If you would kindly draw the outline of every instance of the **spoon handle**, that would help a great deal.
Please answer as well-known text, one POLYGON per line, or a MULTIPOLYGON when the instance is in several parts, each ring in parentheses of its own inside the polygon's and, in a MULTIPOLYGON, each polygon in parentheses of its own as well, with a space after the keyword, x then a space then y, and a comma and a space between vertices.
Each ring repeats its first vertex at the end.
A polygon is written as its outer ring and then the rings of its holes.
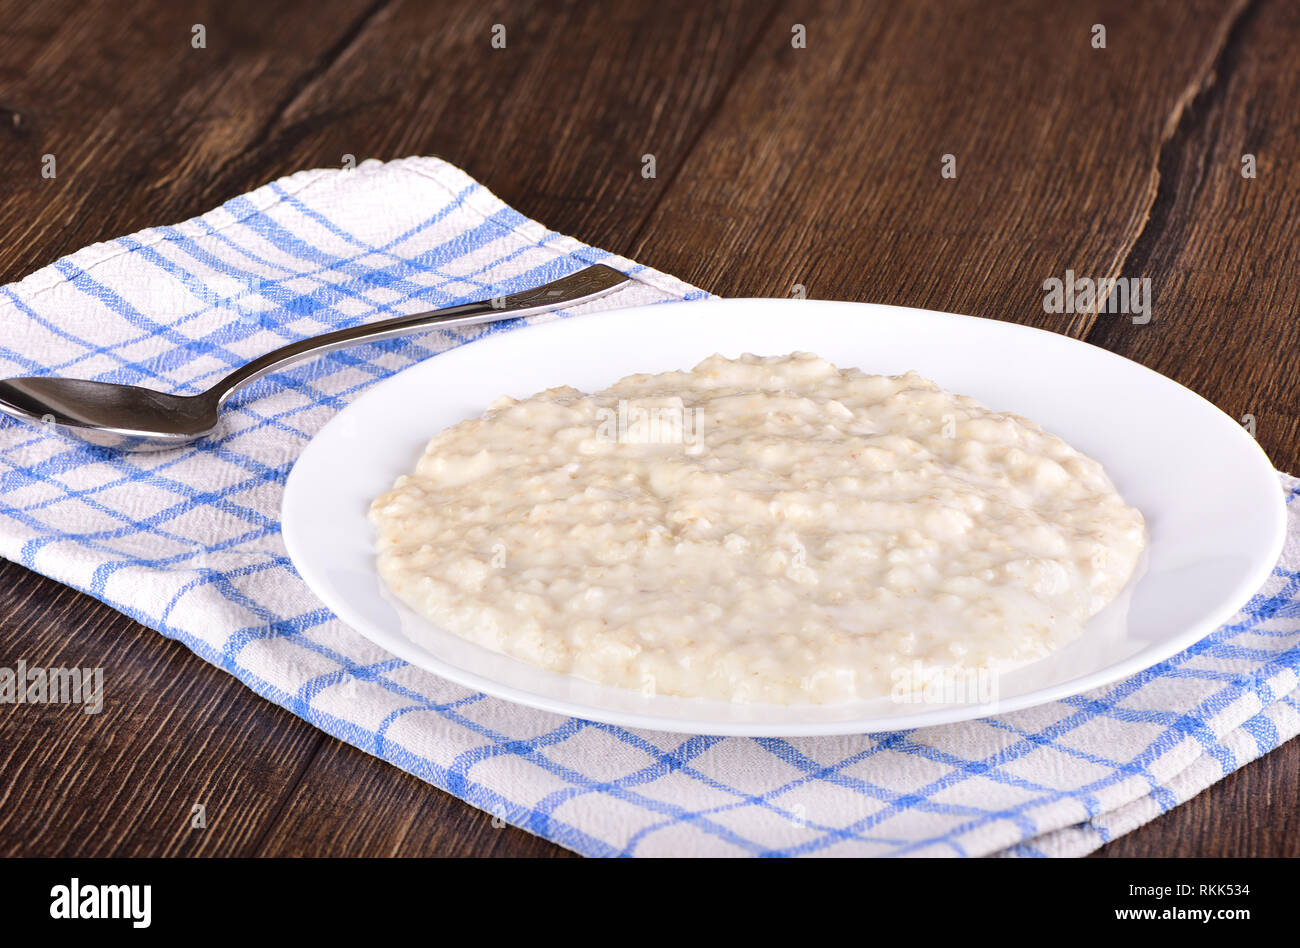
POLYGON ((421 330, 478 324, 545 312, 602 297, 630 280, 625 274, 604 265, 593 265, 542 286, 508 295, 417 314, 402 316, 333 331, 285 345, 254 359, 225 377, 208 392, 216 395, 218 406, 239 388, 262 376, 307 358, 351 345, 390 338, 421 330))

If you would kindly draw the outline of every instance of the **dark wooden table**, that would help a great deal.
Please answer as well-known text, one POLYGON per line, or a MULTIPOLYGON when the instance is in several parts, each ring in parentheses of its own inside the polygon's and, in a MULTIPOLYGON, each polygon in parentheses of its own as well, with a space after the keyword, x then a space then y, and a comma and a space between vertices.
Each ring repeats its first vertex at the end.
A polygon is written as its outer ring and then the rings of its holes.
MULTIPOLYGON (((0 282, 10 282, 86 244, 196 215, 239 193, 292 171, 370 157, 437 154, 464 168, 518 209, 550 226, 728 296, 789 296, 797 283, 812 297, 886 302, 1024 322, 1090 341, 1149 365, 1198 391, 1235 417, 1255 415, 1258 439, 1280 470, 1300 471, 1300 202, 1300 6, 1292 0, 851 3, 828 0, 538 2, 319 0, 311 3, 1 1, 0 29, 0 282), (1155 296, 1151 322, 1138 326, 1125 316, 1045 313, 1042 284, 1069 269, 1080 275, 1150 278, 1155 296), (57 156, 57 178, 41 177, 45 154, 57 156), (491 47, 494 24, 506 26, 506 48, 491 47), (655 155, 656 177, 642 176, 644 154, 655 155), (1094 46, 1094 23, 1106 27, 1106 47, 1094 46), (205 27, 206 47, 194 48, 194 25, 205 27), (1255 177, 1243 176, 1243 155, 1254 155, 1255 177), (944 177, 944 155, 954 156, 956 177, 944 177)), ((30 706, 0 711, 0 854, 336 854, 565 855, 561 849, 513 828, 493 829, 489 816, 312 728, 172 642, 88 598, 7 562, 0 569, 0 664, 111 665, 111 701, 100 716, 30 706), (192 804, 206 804, 208 829, 190 829, 192 804)), ((1102 851, 1104 855, 1300 855, 1300 751, 1295 740, 1102 851)))

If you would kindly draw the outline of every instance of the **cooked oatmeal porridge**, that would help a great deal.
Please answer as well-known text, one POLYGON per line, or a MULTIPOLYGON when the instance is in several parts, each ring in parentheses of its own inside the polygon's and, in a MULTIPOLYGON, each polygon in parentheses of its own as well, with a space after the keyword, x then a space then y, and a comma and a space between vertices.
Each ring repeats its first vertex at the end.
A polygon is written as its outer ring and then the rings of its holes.
POLYGON ((691 370, 629 376, 593 396, 563 386, 520 400, 501 398, 482 416, 434 436, 417 467, 372 504, 380 574, 397 596, 425 618, 467 639, 558 673, 657 694, 779 704, 827 703, 889 695, 900 669, 922 667, 952 673, 999 672, 1033 661, 1079 636, 1088 618, 1117 596, 1133 572, 1146 539, 1142 514, 1125 504, 1100 465, 1033 423, 948 392, 918 375, 874 376, 800 353, 777 357, 708 358, 691 370))

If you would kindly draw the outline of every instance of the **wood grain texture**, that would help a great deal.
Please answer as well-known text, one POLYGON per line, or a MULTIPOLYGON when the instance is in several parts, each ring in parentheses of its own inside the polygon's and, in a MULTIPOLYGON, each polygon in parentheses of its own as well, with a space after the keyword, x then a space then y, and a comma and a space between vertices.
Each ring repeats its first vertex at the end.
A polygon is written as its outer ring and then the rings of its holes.
MULTIPOLYGON (((1233 414, 1255 413, 1260 440, 1280 467, 1300 470, 1296 298, 1287 278, 1297 250, 1296 8, 1286 0, 1060 4, 1019 0, 993 12, 973 0, 878 4, 815 0, 589 3, 347 0, 288 6, 235 2, 0 4, 0 282, 9 282, 85 244, 188 217, 285 173, 357 159, 436 153, 461 166, 528 216, 726 295, 788 295, 798 282, 814 297, 872 300, 1012 319, 1083 337, 1147 363, 1202 392, 1233 414), (1107 316, 1045 314, 1041 283, 1070 269, 1094 276, 1151 276, 1157 295, 1152 323, 1138 327, 1107 316), (1240 178, 1240 152, 1258 154, 1259 177, 1240 178), (1107 49, 1089 45, 1091 24, 1107 25, 1107 49), (190 46, 192 24, 206 24, 207 49, 190 46), (40 177, 42 155, 58 158, 55 180, 40 177), (495 23, 507 27, 506 49, 489 46, 495 23), (806 26, 807 49, 790 46, 793 25, 806 26), (955 155, 957 178, 940 176, 942 155, 955 155), (656 177, 642 177, 642 155, 655 155, 656 177)), ((309 726, 167 640, 97 602, 9 563, 0 565, 0 663, 104 665, 108 706, 99 716, 55 706, 0 711, 0 854, 567 855, 309 726), (190 829, 192 804, 206 804, 208 829, 190 829)), ((1294 741, 1101 851, 1101 855, 1300 855, 1300 746, 1294 741)))
MULTIPOLYGON (((253 0, 171 4, 143 2, 84 3, 73 0, 50 0, 35 5, 6 1, 0 33, 0 104, 9 122, 0 121, 0 178, 5 184, 0 202, 0 281, 9 282, 81 246, 200 214, 215 205, 203 186, 262 137, 286 97, 336 55, 336 48, 371 9, 359 0, 334 0, 282 7, 253 0), (206 26, 206 49, 191 46, 193 24, 206 26), (42 178, 43 156, 55 156, 56 177, 42 178)), ((262 182, 254 176, 221 196, 221 201, 262 182)))
POLYGON ((1101 277, 1114 269, 1140 230, 1152 198, 1150 182, 1168 127, 1215 58, 1236 7, 1218 0, 1171 4, 1131 4, 1127 0, 1055 7, 1048 17, 1042 3, 1011 3, 994 16, 980 0, 881 6, 823 0, 783 9, 675 184, 631 250, 635 258, 726 296, 789 296, 797 283, 812 297, 877 301, 1012 320, 1080 336, 1089 324, 1077 317, 1044 314, 1042 283, 1068 269, 1101 277), (795 9, 809 36, 806 50, 790 47, 795 9), (1092 48, 1090 25, 1108 25, 1108 48, 1092 48), (942 177, 943 155, 955 157, 957 178, 942 177))
POLYGON ((391 0, 360 30, 330 69, 323 71, 282 108, 259 146, 207 193, 209 203, 244 185, 252 166, 269 178, 307 167, 337 166, 345 155, 386 159, 433 153, 461 167, 513 205, 558 231, 580 234, 587 242, 617 251, 626 247, 672 179, 661 171, 654 179, 641 176, 643 155, 654 152, 660 168, 678 166, 719 103, 725 87, 750 52, 775 3, 739 0, 710 4, 443 3, 391 0), (491 48, 492 28, 505 27, 505 48, 491 48))
POLYGON ((1300 61, 1294 49, 1300 30, 1300 6, 1285 0, 1260 0, 1239 21, 1211 77, 1186 114, 1160 159, 1158 192, 1148 224, 1122 266, 1124 277, 1151 279, 1155 298, 1151 322, 1139 326, 1119 316, 1099 316, 1087 340, 1143 363, 1197 391, 1235 418, 1254 415, 1257 439, 1280 470, 1300 471, 1300 290, 1293 276, 1300 271, 1300 124, 1295 105, 1300 99, 1300 61), (1243 177, 1243 155, 1256 157, 1256 178, 1243 177))
POLYGON ((264 831, 270 802, 282 798, 323 736, 307 723, 252 695, 242 683, 210 666, 179 645, 72 590, 37 577, 15 564, 0 561, 0 627, 3 631, 2 666, 13 669, 21 658, 30 667, 102 667, 104 704, 100 713, 87 714, 77 705, 5 705, 0 720, 0 855, 126 855, 245 854, 264 831), (190 818, 196 803, 204 805, 208 829, 193 829, 190 818))

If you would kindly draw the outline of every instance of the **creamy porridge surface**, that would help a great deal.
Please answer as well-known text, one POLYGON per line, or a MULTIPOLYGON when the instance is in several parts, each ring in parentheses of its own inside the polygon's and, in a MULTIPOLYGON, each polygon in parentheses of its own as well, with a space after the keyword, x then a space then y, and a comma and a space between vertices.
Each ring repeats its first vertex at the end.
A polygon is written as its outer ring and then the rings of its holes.
POLYGON ((475 642, 557 672, 659 694, 781 704, 833 702, 891 694, 902 670, 1001 671, 1033 660, 1079 636, 1087 619, 1117 595, 1132 573, 1145 541, 1143 517, 1120 498, 1101 466, 1035 424, 941 389, 919 375, 873 376, 798 352, 782 357, 709 357, 692 370, 629 376, 593 396, 562 386, 519 401, 502 397, 480 418, 454 426, 433 438, 416 468, 372 504, 380 574, 401 599, 432 622, 475 642))

